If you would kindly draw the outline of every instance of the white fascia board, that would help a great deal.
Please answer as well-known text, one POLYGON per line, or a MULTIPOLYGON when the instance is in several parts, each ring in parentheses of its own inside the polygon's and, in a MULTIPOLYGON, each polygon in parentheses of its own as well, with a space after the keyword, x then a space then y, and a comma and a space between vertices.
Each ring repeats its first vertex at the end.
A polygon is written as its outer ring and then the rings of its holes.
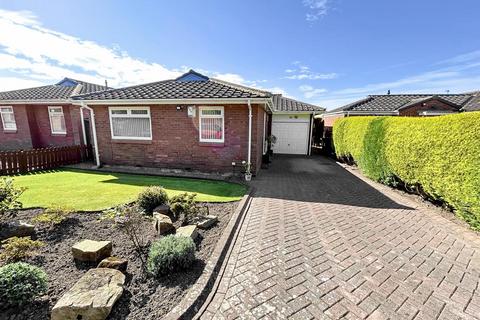
POLYGON ((252 104, 267 104, 268 98, 236 98, 234 99, 141 99, 122 99, 100 100, 71 100, 71 103, 75 104, 98 105, 159 105, 166 104, 198 105, 217 104, 223 105, 234 104, 247 104, 249 99, 252 104))

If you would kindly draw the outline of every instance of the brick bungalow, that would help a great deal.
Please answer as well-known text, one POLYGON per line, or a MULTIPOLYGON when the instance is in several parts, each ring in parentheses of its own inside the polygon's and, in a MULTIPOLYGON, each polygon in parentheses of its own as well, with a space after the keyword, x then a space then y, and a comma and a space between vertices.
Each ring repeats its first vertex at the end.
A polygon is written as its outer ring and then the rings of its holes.
POLYGON ((251 163, 251 172, 256 173, 261 166, 262 156, 266 153, 269 117, 272 113, 271 93, 210 78, 192 70, 176 79, 156 82, 72 97, 73 104, 90 111, 93 125, 92 134, 97 164, 174 168, 215 172, 231 172, 233 162, 238 167, 242 167, 242 162, 251 163))
POLYGON ((79 145, 83 143, 80 107, 71 103, 69 98, 73 95, 84 94, 103 90, 107 87, 68 78, 56 83, 58 84, 4 92, 0 92, 0 116, 1 120, 0 137, 0 151, 39 148, 57 146, 79 145))
POLYGON ((469 92, 471 93, 455 94, 399 94, 371 95, 366 98, 354 102, 336 109, 325 112, 322 116, 324 127, 324 138, 330 138, 333 124, 337 119, 350 116, 363 116, 367 115, 376 116, 436 116, 461 112, 476 111, 480 111, 480 92, 469 92))

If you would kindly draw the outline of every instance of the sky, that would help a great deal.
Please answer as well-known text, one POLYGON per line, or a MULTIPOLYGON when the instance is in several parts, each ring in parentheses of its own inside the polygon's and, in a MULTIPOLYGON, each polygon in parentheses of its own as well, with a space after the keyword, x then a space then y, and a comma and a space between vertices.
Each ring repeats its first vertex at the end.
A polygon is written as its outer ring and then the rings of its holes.
POLYGON ((216 78, 266 90, 331 109, 365 97, 370 94, 399 93, 455 93, 480 90, 480 0, 439 1, 435 0, 363 0, 249 0, 227 1, 223 0, 129 1, 42 1, 0 1, 0 91, 52 84, 66 77, 102 84, 107 80, 109 86, 119 87, 174 78, 191 69, 216 78))

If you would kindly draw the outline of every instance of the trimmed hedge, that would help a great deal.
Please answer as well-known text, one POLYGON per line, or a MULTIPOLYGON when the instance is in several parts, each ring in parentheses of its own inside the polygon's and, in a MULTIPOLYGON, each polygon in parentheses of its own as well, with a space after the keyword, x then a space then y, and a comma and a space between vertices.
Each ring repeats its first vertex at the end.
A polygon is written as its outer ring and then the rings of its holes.
POLYGON ((409 188, 415 188, 419 193, 423 193, 435 200, 441 201, 453 208, 457 214, 465 220, 475 229, 480 230, 480 112, 458 114, 427 118, 413 117, 352 117, 341 119, 334 123, 333 136, 337 158, 353 159, 364 174, 373 179, 391 185, 399 182, 404 184, 409 188))

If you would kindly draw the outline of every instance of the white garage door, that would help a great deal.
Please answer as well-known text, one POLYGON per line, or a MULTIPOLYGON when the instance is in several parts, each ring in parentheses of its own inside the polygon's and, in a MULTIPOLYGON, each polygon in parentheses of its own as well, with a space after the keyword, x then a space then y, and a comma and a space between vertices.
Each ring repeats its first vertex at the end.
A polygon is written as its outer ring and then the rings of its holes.
POLYGON ((277 137, 277 141, 274 146, 273 149, 275 153, 290 154, 308 154, 309 128, 309 122, 275 122, 275 120, 272 124, 272 134, 277 137))

